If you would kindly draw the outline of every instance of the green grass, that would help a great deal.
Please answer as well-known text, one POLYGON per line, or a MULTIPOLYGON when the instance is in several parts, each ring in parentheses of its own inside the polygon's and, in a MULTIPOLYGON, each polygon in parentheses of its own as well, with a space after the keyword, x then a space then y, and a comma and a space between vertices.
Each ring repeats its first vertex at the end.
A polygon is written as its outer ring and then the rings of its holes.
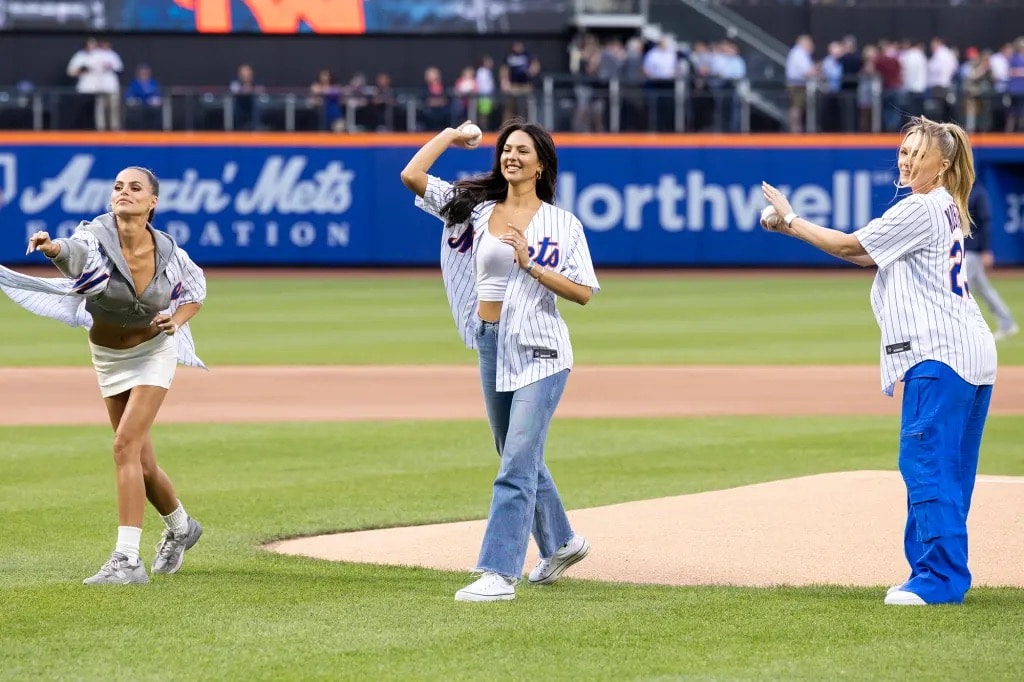
MULTIPOLYGON (((841 276, 812 273, 787 275, 681 275, 658 277, 617 273, 601 276, 603 290, 585 309, 563 301, 559 305, 570 326, 579 364, 877 364, 879 334, 869 306, 870 272, 841 276)), ((293 278, 210 277, 208 303, 194 325, 200 354, 210 366, 230 364, 473 364, 476 356, 462 347, 448 309, 438 273, 406 277, 293 278)), ((0 296, 0 326, 4 331, 0 365, 89 364, 83 333, 32 315, 0 296)), ((1024 317, 1024 277, 994 278, 1007 303, 1024 317)), ((1024 336, 1000 345, 1000 364, 1024 364, 1024 336)))
MULTIPOLYGON (((483 422, 161 426, 154 433, 161 462, 172 476, 187 507, 205 524, 206 533, 178 576, 157 578, 146 588, 86 589, 77 583, 101 564, 113 541, 114 505, 106 428, 0 428, 0 679, 456 679, 920 680, 1017 679, 1024 666, 1024 590, 973 590, 964 608, 886 609, 879 589, 821 588, 800 589, 658 588, 569 580, 547 589, 520 588, 515 603, 485 605, 455 604, 451 595, 468 581, 468 574, 324 562, 269 554, 257 548, 263 540, 300 534, 476 518, 486 513, 496 462, 483 422)), ((555 420, 549 443, 550 465, 570 508, 716 489, 825 471, 894 468, 897 433, 895 418, 734 418, 655 420, 555 420)), ((991 474, 1024 475, 1024 423, 1014 417, 993 417, 987 430, 982 471, 991 474)), ((148 562, 160 520, 149 510, 144 541, 148 562)))

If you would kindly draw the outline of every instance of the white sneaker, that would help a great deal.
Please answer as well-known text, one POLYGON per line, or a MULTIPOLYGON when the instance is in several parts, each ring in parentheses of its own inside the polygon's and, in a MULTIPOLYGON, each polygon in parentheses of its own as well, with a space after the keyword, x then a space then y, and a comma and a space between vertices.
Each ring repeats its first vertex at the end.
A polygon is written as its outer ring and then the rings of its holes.
POLYGON ((997 341, 1001 341, 1019 333, 1020 329, 1018 325, 1015 324, 1010 327, 1005 329, 1000 329, 993 333, 994 339, 997 341))
POLYGON ((590 550, 590 544, 586 538, 575 534, 572 539, 557 550, 553 556, 546 559, 542 559, 529 575, 529 583, 535 585, 550 584, 556 582, 569 567, 585 558, 590 550))
POLYGON ((898 589, 889 592, 885 598, 884 604, 888 605, 911 606, 925 606, 928 604, 921 597, 914 593, 898 589))
POLYGON ((901 583, 900 585, 896 585, 889 587, 886 593, 887 596, 901 589, 903 585, 901 583))
POLYGON ((468 586, 455 593, 455 601, 480 602, 486 602, 506 600, 511 600, 515 598, 515 588, 512 580, 497 573, 487 571, 481 577, 468 586))

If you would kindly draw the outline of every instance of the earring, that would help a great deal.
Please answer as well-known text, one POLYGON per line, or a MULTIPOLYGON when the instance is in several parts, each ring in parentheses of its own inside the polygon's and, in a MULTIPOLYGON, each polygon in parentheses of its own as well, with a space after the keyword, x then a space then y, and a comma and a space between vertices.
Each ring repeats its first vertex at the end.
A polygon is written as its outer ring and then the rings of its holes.
POLYGON ((536 177, 539 180, 541 178, 542 174, 542 170, 538 170, 536 177))

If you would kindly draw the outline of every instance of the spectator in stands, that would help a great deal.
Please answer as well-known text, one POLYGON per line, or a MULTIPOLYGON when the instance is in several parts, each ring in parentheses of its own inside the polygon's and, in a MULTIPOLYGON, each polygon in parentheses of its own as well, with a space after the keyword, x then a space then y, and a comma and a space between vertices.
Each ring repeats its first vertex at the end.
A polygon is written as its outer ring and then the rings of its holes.
POLYGON ((368 108, 370 115, 370 121, 369 128, 378 132, 395 130, 394 111, 397 101, 391 82, 391 76, 385 72, 380 72, 376 76, 368 108))
POLYGON ((970 133, 991 130, 990 104, 994 91, 990 66, 991 55, 989 51, 981 52, 975 47, 969 47, 965 52, 965 59, 960 72, 961 93, 964 109, 964 128, 970 133))
POLYGON ((124 71, 123 61, 113 49, 110 41, 102 38, 96 47, 100 55, 101 70, 100 79, 100 89, 97 99, 97 111, 96 118, 98 130, 120 130, 122 126, 120 74, 124 71))
POLYGON ((814 43, 809 35, 801 35, 796 40, 789 52, 786 63, 786 84, 789 97, 789 108, 788 115, 790 132, 802 132, 804 128, 804 122, 806 114, 807 94, 807 86, 811 79, 816 76, 816 68, 812 57, 814 49, 814 43))
POLYGON ((478 60, 475 75, 475 79, 477 90, 477 119, 475 123, 485 131, 496 127, 494 120, 495 108, 495 93, 496 89, 494 75, 494 61, 489 55, 482 55, 478 60))
POLYGON ((1009 107, 1009 95, 1006 94, 1009 81, 1009 62, 1013 54, 1013 43, 1006 43, 990 57, 990 69, 994 92, 992 104, 992 126, 989 130, 1004 130, 1006 126, 1009 107))
POLYGON ((133 129, 156 129, 160 127, 160 111, 162 100, 160 87, 153 77, 150 67, 146 64, 140 64, 136 66, 135 77, 130 84, 125 98, 126 108, 127 127, 133 129))
POLYGON ((848 35, 843 38, 843 55, 839 58, 842 69, 842 79, 840 89, 840 117, 842 130, 846 132, 852 132, 857 130, 857 96, 861 73, 864 65, 863 58, 856 39, 853 35, 848 35))
POLYGON ((595 117, 595 90, 599 90, 601 86, 597 73, 598 62, 602 48, 597 38, 592 34, 580 34, 575 37, 570 47, 570 71, 574 77, 574 85, 575 105, 571 127, 574 132, 594 132, 600 129, 595 117))
POLYGON ((904 122, 911 117, 920 116, 924 111, 924 101, 927 88, 927 75, 928 63, 925 55, 923 42, 905 41, 903 50, 900 56, 905 95, 904 99, 905 105, 904 122))
POLYGON ((842 41, 833 41, 828 44, 827 54, 819 66, 819 98, 820 108, 821 130, 827 132, 835 132, 841 130, 840 119, 840 94, 843 77, 843 69, 841 60, 845 52, 845 47, 842 41))
POLYGON ((505 120, 518 116, 529 118, 530 101, 534 90, 534 81, 539 75, 541 67, 540 62, 531 56, 521 41, 515 41, 506 56, 500 72, 501 90, 505 97, 503 116, 505 120))
MULTIPOLYGON (((625 47, 620 39, 612 36, 606 43, 597 57, 595 73, 598 88, 593 104, 593 114, 594 130, 604 132, 607 128, 608 115, 610 110, 610 83, 614 79, 622 80, 626 57, 625 47)), ((621 130, 621 118, 619 124, 621 130)))
POLYGON ((927 115, 935 120, 944 121, 949 121, 953 118, 952 114, 955 101, 954 80, 959 69, 959 61, 953 50, 945 44, 941 38, 936 37, 931 40, 931 55, 927 62, 927 72, 926 81, 928 92, 927 115))
POLYGON ((329 131, 337 131, 341 129, 344 123, 343 111, 341 101, 342 88, 335 82, 333 74, 329 69, 320 69, 315 80, 311 85, 309 102, 311 106, 317 109, 320 125, 320 130, 329 131))
MULTIPOLYGON (((67 75, 77 79, 76 90, 85 97, 92 110, 92 124, 98 130, 117 130, 121 128, 119 95, 120 85, 117 75, 124 69, 119 57, 110 47, 106 40, 102 46, 95 38, 88 38, 84 47, 73 55, 67 66, 67 75)), ((77 117, 76 126, 81 127, 87 117, 83 108, 77 117)))
POLYGON ((261 121, 258 97, 263 91, 263 87, 256 81, 252 67, 248 64, 243 64, 238 67, 236 79, 230 83, 229 88, 233 96, 233 112, 234 130, 259 130, 261 126, 261 121))
POLYGON ((449 99, 444 86, 440 70, 436 67, 431 66, 426 69, 424 75, 424 82, 422 98, 421 123, 425 130, 434 130, 446 128, 451 122, 451 111, 449 99))
POLYGON ((881 91, 879 74, 876 69, 876 62, 879 50, 873 45, 868 45, 863 48, 862 55, 862 67, 859 77, 856 98, 858 118, 857 129, 861 132, 874 132, 874 106, 880 95, 881 91))
POLYGON ((345 109, 345 129, 349 132, 363 131, 372 125, 372 116, 368 115, 368 108, 372 91, 367 82, 364 73, 356 72, 350 78, 348 83, 343 90, 343 94, 345 109))
POLYGON ((476 112, 477 106, 477 86, 474 67, 470 65, 463 68, 455 82, 453 88, 456 99, 456 109, 455 118, 462 120, 470 119, 475 121, 478 117, 476 112))
POLYGON ((643 67, 645 78, 645 87, 648 93, 649 108, 653 113, 654 129, 658 131, 674 131, 675 98, 674 93, 677 78, 680 72, 678 53, 674 44, 670 44, 668 38, 662 37, 655 45, 648 50, 644 58, 643 67))
POLYGON ((899 52, 898 45, 892 41, 884 40, 879 42, 879 50, 875 60, 875 69, 881 80, 882 129, 887 132, 894 132, 899 129, 901 113, 903 106, 902 90, 903 86, 902 70, 899 60, 899 52))
POLYGON ((641 37, 632 37, 627 42, 622 70, 623 100, 622 130, 646 130, 646 118, 642 88, 644 77, 643 65, 644 59, 644 43, 641 37))
POLYGON ((723 40, 716 45, 713 63, 713 77, 711 82, 716 108, 717 129, 720 131, 739 132, 741 125, 740 117, 741 111, 741 103, 737 92, 739 83, 746 78, 746 63, 735 44, 727 40, 723 40))
POLYGON ((1007 84, 1007 93, 1010 98, 1010 105, 1007 113, 1006 132, 1019 132, 1024 131, 1024 37, 1018 37, 1014 43, 1014 51, 1012 56, 1009 60, 1009 78, 1007 84))
POLYGON ((690 95, 692 128, 696 131, 704 131, 712 129, 715 124, 715 105, 712 95, 712 77, 714 54, 708 44, 703 41, 695 41, 688 55, 688 59, 690 63, 690 95))

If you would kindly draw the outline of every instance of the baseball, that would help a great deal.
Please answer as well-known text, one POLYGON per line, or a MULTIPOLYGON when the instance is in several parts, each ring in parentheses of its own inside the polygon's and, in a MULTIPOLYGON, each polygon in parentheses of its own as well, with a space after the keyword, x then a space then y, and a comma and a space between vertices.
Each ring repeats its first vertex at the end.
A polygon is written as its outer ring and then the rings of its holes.
POLYGON ((761 211, 761 226, 768 230, 773 231, 778 229, 781 219, 774 207, 772 205, 768 205, 761 211))
POLYGON ((479 144, 482 138, 482 131, 480 127, 475 124, 469 123, 461 129, 463 133, 469 136, 467 144, 471 146, 475 146, 479 144))

